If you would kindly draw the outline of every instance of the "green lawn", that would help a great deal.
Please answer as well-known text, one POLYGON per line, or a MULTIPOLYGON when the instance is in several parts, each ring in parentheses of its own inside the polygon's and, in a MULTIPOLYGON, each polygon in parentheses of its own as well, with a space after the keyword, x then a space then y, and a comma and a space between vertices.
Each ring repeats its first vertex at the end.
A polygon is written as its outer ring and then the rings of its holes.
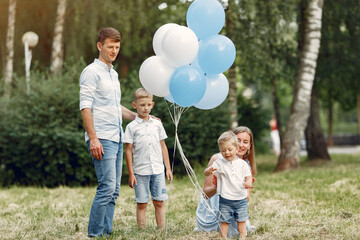
MULTIPOLYGON (((300 170, 277 173, 272 173, 276 163, 275 157, 268 155, 257 155, 258 172, 249 207, 249 214, 252 225, 257 226, 257 230, 249 234, 247 239, 360 239, 360 154, 356 155, 332 155, 333 161, 329 163, 316 165, 302 162, 300 170)), ((0 189, 0 239, 86 239, 88 216, 91 204, 95 191, 95 187, 72 188, 60 187, 54 189, 30 187, 12 187, 0 189)), ((150 203, 147 212, 148 223, 147 228, 141 231, 137 230, 135 211, 136 206, 133 200, 133 190, 123 184, 117 204, 114 220, 112 239, 219 239, 218 233, 194 233, 192 229, 196 228, 195 213, 198 199, 198 195, 188 177, 179 178, 175 177, 174 182, 167 187, 170 198, 166 203, 167 228, 161 232, 157 230, 155 224, 153 207, 150 203)), ((202 169, 196 169, 200 184, 203 183, 202 169)))

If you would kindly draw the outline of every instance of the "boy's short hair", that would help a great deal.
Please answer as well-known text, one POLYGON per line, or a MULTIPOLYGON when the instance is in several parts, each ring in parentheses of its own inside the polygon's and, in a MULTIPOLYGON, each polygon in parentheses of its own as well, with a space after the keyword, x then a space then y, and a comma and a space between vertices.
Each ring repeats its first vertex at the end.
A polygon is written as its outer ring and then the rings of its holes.
POLYGON ((101 42, 99 43, 104 44, 105 40, 108 38, 114 41, 115 42, 120 42, 121 40, 121 35, 119 31, 114 28, 110 27, 106 27, 108 28, 100 28, 98 34, 98 42, 101 42))
POLYGON ((153 98, 153 94, 152 94, 145 89, 144 88, 141 88, 137 89, 134 93, 133 98, 134 96, 134 101, 136 102, 138 100, 142 98, 153 98))
POLYGON ((218 145, 219 147, 224 144, 224 143, 229 142, 236 147, 238 147, 238 140, 236 135, 231 131, 227 131, 220 135, 220 137, 218 139, 218 145))

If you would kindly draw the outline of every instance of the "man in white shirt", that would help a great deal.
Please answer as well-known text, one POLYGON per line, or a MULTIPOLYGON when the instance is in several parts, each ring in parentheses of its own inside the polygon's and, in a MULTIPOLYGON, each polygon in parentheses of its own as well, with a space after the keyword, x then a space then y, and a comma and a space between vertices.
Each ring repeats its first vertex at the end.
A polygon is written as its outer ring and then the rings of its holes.
POLYGON ((122 170, 122 163, 123 149, 121 136, 122 134, 122 118, 132 120, 136 118, 136 113, 131 111, 120 104, 121 96, 120 85, 117 72, 113 68, 112 62, 116 59, 119 52, 121 36, 119 32, 113 28, 103 28, 99 30, 97 46, 100 56, 84 69, 80 77, 80 108, 85 130, 85 138, 95 169, 99 185, 91 207, 88 229, 88 237, 109 236, 112 232, 112 224, 116 200, 119 195, 122 170))

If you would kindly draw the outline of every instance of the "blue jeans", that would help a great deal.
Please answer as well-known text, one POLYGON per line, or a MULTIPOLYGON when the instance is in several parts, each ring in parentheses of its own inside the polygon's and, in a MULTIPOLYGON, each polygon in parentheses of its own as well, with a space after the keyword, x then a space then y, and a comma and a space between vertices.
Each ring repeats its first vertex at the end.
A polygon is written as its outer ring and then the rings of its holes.
MULTIPOLYGON (((122 172, 123 152, 123 147, 122 142, 118 143, 113 141, 99 139, 103 147, 104 153, 101 160, 98 160, 92 157, 92 161, 94 165, 99 185, 98 185, 94 199, 91 208, 88 229, 88 236, 100 236, 104 235, 107 236, 112 233, 112 225, 115 207, 115 203, 120 191, 120 185, 122 172)), ((87 144, 90 152, 89 140, 87 144)))

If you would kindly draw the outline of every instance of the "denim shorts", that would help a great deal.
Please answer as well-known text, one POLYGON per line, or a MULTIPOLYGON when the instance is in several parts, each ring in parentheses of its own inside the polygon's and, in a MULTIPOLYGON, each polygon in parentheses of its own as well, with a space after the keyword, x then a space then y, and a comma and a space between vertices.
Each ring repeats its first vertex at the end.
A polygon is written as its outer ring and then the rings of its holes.
POLYGON ((234 220, 238 222, 244 222, 249 219, 248 218, 247 210, 248 210, 247 200, 246 198, 241 200, 230 200, 223 198, 220 196, 219 206, 220 216, 220 222, 223 222, 230 223, 234 220))
POLYGON ((166 193, 165 176, 163 171, 163 173, 150 175, 141 175, 135 174, 136 179, 137 181, 137 185, 133 185, 135 186, 135 198, 134 200, 138 203, 147 203, 149 200, 149 189, 151 193, 152 200, 160 201, 164 201, 169 197, 166 193))

